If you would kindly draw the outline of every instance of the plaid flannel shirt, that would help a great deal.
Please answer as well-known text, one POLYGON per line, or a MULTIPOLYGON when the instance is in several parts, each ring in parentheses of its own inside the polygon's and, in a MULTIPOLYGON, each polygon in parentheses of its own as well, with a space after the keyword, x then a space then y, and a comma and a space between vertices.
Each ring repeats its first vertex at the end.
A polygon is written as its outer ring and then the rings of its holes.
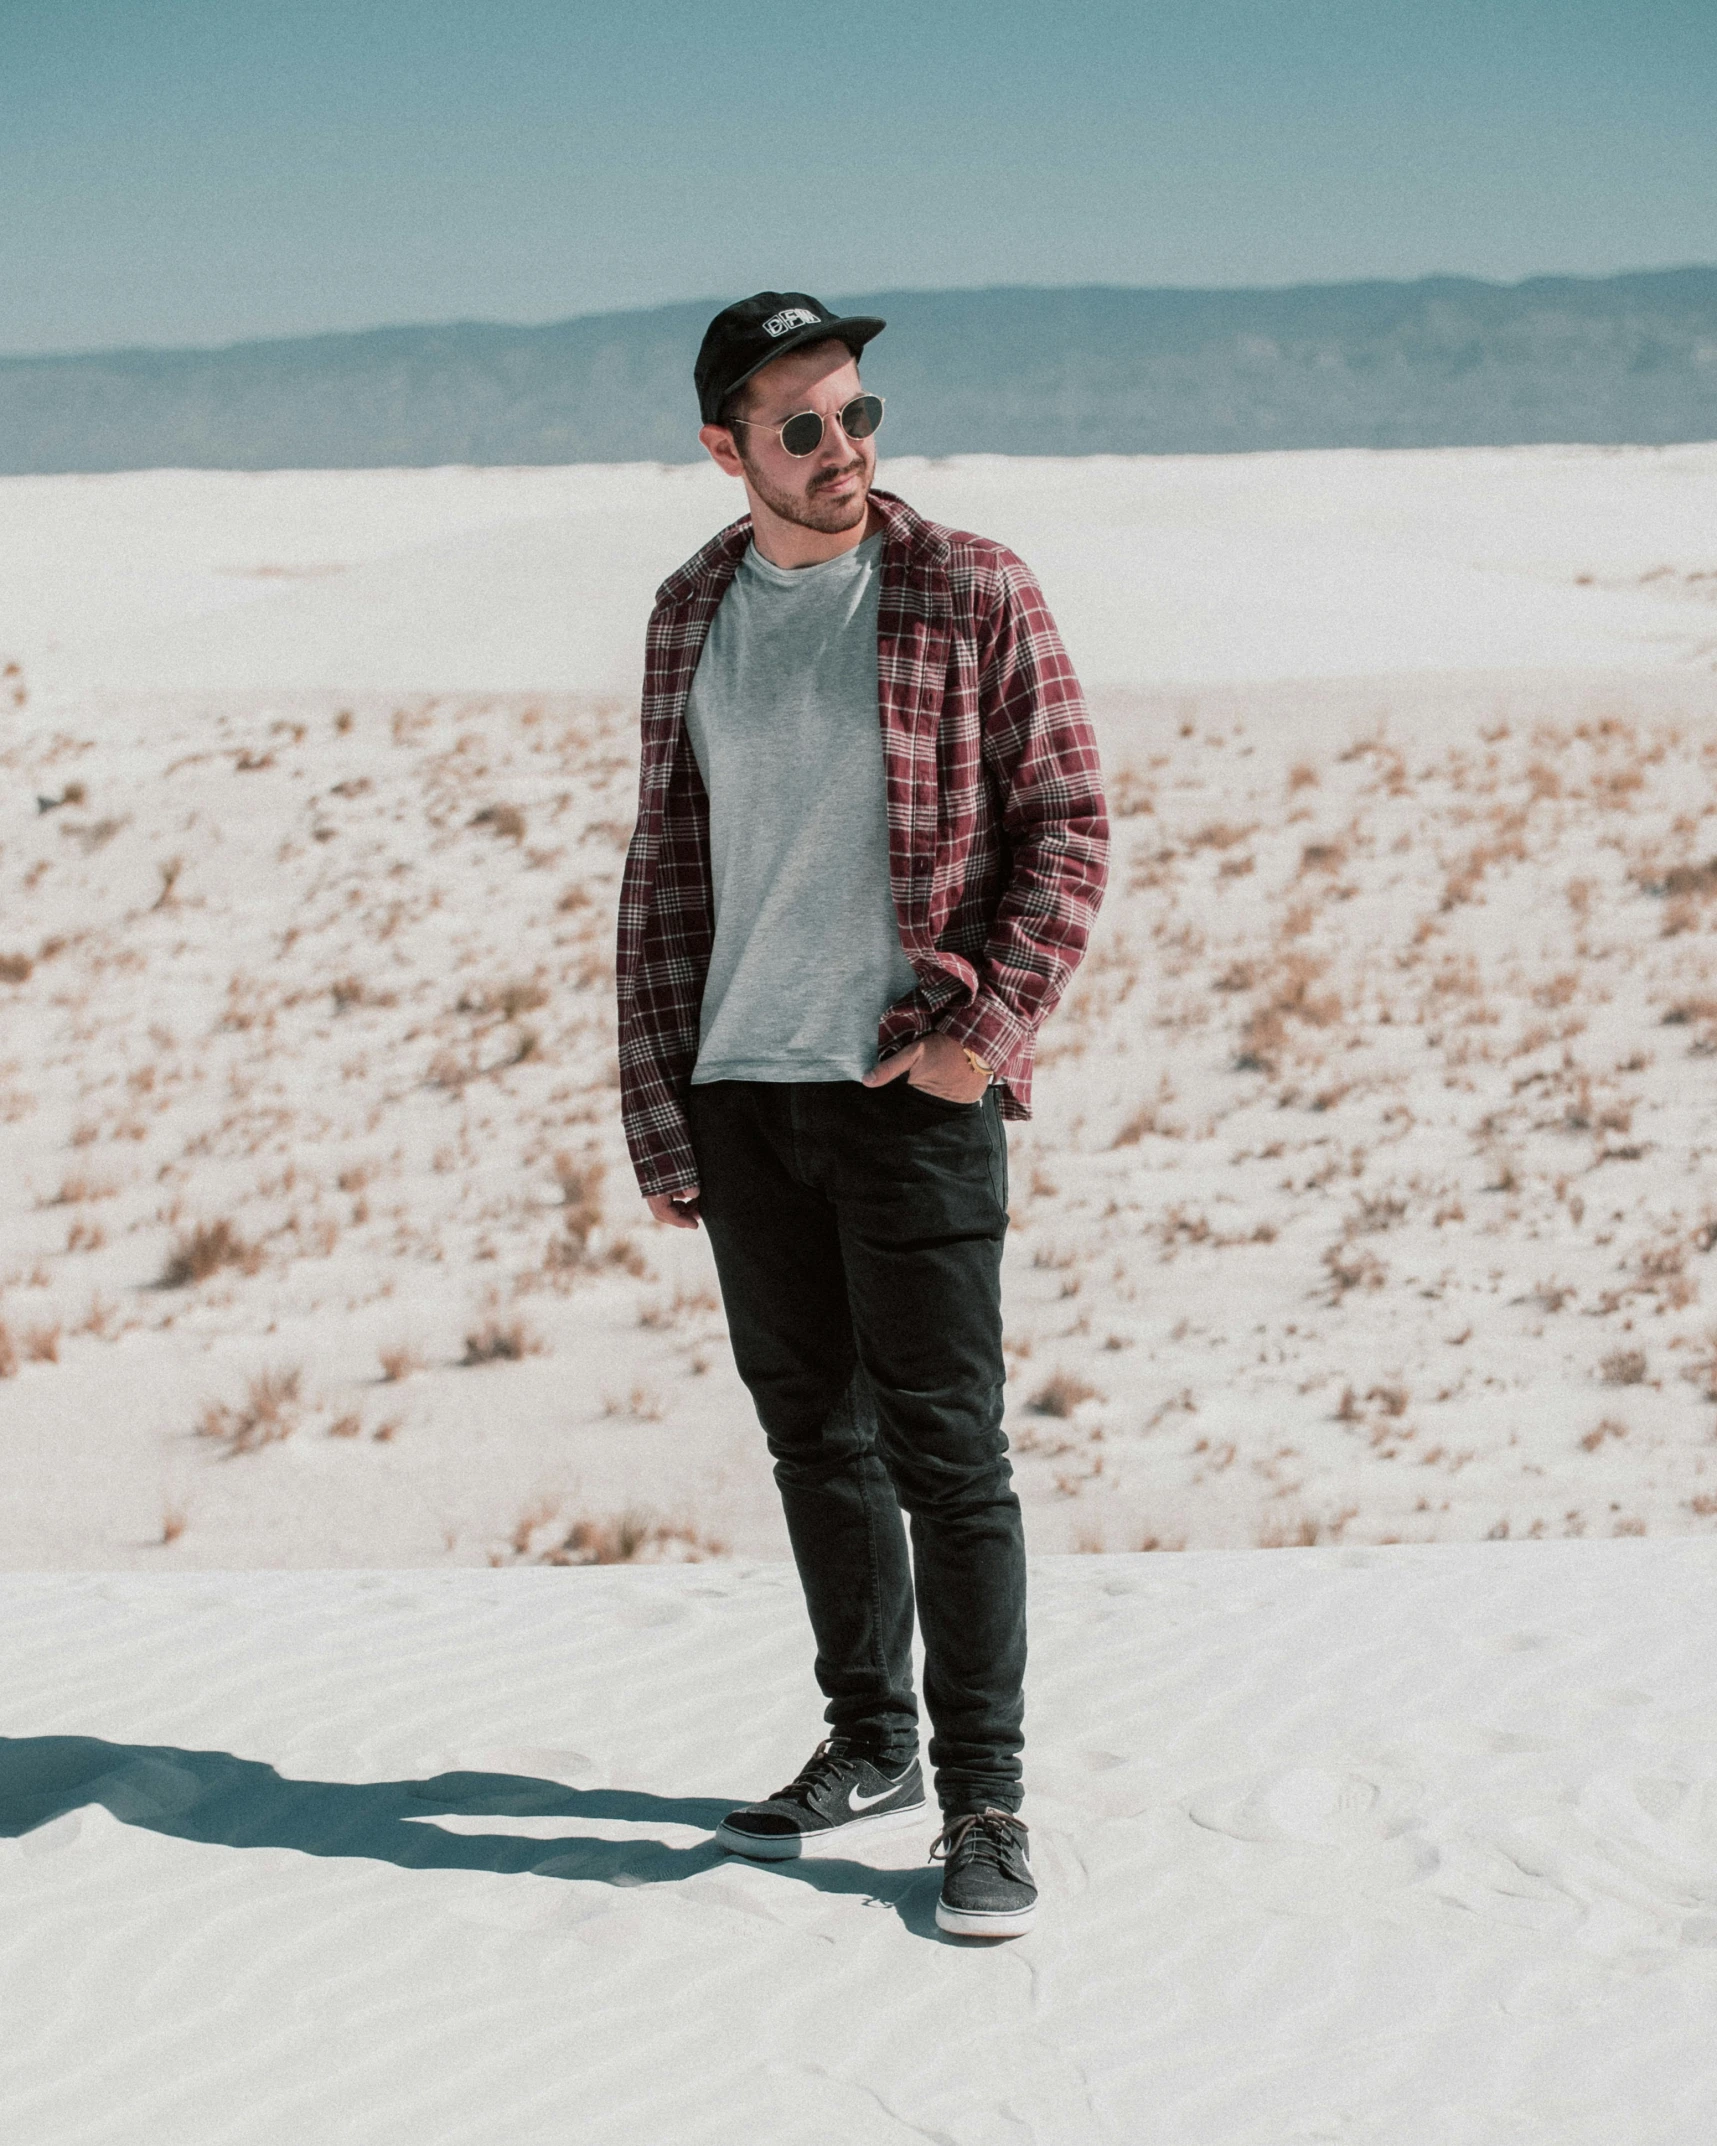
MULTIPOLYGON (((974 1051, 997 1075, 1005 1117, 1029 1117, 1035 1031, 1059 1000, 1084 948, 1105 884, 1108 831, 1095 737, 1053 620, 1029 569, 1001 544, 928 522, 887 492, 870 495, 885 523, 878 628, 879 713, 883 737, 891 888, 903 946, 918 987, 886 1010, 878 1027, 879 1056, 934 1028, 974 1051)), ((708 631, 752 535, 749 516, 725 529, 662 585, 649 623, 643 696, 639 809, 624 872, 618 919, 617 978, 622 1115, 634 1167, 645 1196, 686 1190, 698 1181, 685 1104, 699 1045, 701 1003, 714 934, 708 799, 685 731, 684 710, 708 631)))

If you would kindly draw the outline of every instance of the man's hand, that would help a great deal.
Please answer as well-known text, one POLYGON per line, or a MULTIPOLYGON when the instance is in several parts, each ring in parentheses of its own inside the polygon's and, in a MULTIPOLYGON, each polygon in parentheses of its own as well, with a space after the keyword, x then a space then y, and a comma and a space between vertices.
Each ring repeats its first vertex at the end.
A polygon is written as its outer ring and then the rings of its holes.
POLYGON ((885 1059, 864 1076, 863 1085, 876 1088, 905 1075, 909 1084, 944 1101, 965 1104, 976 1102, 988 1086, 990 1076, 974 1067, 959 1044, 942 1032, 930 1032, 885 1059))
POLYGON ((694 1230, 699 1227, 698 1210, 699 1189, 696 1185, 670 1194, 647 1196, 646 1204, 655 1221, 674 1227, 694 1230))

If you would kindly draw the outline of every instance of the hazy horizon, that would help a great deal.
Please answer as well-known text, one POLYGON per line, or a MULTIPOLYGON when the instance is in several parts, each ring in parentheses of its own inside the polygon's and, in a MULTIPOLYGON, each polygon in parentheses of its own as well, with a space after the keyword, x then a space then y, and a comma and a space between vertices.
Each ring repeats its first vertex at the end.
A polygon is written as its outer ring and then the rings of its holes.
MULTIPOLYGON (((830 287, 817 294, 834 304, 895 295, 970 295, 1017 290, 1023 293, 1100 291, 1132 294, 1241 295, 1383 288, 1409 289, 1429 284, 1479 285, 1496 290, 1515 290, 1541 283, 1601 284, 1627 278, 1717 271, 1717 251, 1709 259, 1633 265, 1586 276, 1538 270, 1515 277, 1489 277, 1447 268, 1412 277, 1364 277, 1270 281, 1242 285, 1191 282, 1147 284, 1110 279, 992 279, 966 284, 895 283, 885 291, 830 287)), ((715 310, 739 293, 718 294, 693 292, 646 303, 576 309, 526 318, 493 313, 442 317, 376 319, 349 327, 311 327, 280 335, 245 335, 205 341, 126 342, 28 351, 0 347, 0 363, 165 354, 216 354, 251 346, 464 329, 548 330, 586 320, 664 312, 704 303, 715 310)))

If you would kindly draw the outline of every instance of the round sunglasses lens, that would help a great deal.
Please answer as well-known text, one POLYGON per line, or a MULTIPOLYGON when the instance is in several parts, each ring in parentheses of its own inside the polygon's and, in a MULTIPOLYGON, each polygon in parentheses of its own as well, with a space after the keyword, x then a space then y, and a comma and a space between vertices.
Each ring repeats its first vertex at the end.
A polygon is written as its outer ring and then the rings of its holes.
POLYGON ((850 439, 861 439, 870 437, 879 429, 883 414, 882 398, 872 395, 863 395, 854 399, 842 409, 840 416, 842 427, 850 439))
POLYGON ((815 412, 804 412, 791 417, 781 429, 780 438, 787 453, 795 457, 808 456, 816 450, 823 438, 823 419, 815 412))

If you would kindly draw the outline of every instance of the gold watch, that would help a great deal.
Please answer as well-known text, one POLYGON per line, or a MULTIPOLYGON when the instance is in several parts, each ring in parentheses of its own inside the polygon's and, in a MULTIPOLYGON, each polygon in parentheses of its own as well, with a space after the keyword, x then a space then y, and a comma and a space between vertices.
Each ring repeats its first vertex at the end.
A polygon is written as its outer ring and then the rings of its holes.
POLYGON ((964 1055, 973 1069, 984 1076, 987 1081, 994 1078, 992 1069, 981 1060, 977 1053, 967 1046, 961 1046, 964 1055))

